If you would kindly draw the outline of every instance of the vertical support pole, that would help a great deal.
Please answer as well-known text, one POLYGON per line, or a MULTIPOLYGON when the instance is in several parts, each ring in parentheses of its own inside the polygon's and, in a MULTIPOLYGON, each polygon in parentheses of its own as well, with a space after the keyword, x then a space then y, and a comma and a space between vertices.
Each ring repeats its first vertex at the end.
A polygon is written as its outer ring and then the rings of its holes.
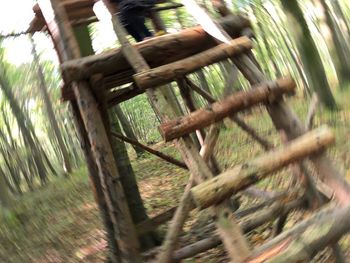
POLYGON ((113 223, 110 218, 106 202, 98 173, 97 167, 93 155, 91 151, 91 147, 85 127, 76 101, 72 101, 71 104, 75 125, 77 128, 79 134, 81 146, 83 150, 85 157, 87 165, 90 180, 94 195, 95 200, 98 205, 102 219, 104 223, 107 235, 108 244, 109 248, 109 256, 112 263, 120 263, 119 254, 119 249, 115 241, 114 237, 115 233, 113 223))
MULTIPOLYGON (((92 93, 89 83, 81 81, 72 84, 81 116, 86 130, 96 164, 97 169, 109 214, 114 230, 114 239, 119 249, 120 258, 120 262, 124 263, 131 262, 141 262, 141 257, 139 253, 139 246, 136 233, 126 201, 125 195, 122 187, 112 151, 97 102, 92 93)), ((62 61, 78 58, 80 57, 80 52, 66 13, 61 3, 56 0, 39 0, 39 4, 51 34, 55 40, 62 56, 62 61)))

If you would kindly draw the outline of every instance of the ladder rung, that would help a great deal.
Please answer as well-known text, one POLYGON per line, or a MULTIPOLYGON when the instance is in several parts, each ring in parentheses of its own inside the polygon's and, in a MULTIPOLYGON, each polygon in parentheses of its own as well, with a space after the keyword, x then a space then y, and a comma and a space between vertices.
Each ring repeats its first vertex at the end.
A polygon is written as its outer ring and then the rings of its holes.
POLYGON ((214 103, 205 108, 200 109, 189 114, 189 115, 180 117, 160 125, 159 128, 161 134, 165 141, 169 141, 191 133, 195 131, 206 127, 214 123, 218 122, 231 115, 242 110, 249 108, 260 103, 267 103, 272 101, 283 94, 292 92, 295 88, 295 83, 293 79, 289 78, 283 78, 271 84, 266 83, 259 86, 246 92, 242 91, 229 96, 222 100, 214 103))
POLYGON ((252 48, 252 42, 249 38, 245 37, 241 37, 231 41, 230 44, 222 44, 197 54, 193 56, 151 69, 148 71, 139 73, 134 75, 134 79, 137 85, 141 88, 145 89, 162 85, 166 84, 172 81, 177 78, 181 77, 185 75, 193 72, 201 68, 218 62, 231 57, 239 54, 252 48))
POLYGON ((212 205, 217 204, 234 194, 246 188, 291 163, 316 153, 335 142, 335 138, 333 133, 328 127, 322 127, 305 134, 275 150, 265 153, 260 157, 233 168, 212 179, 209 180, 194 187, 191 191, 192 197, 197 207, 206 208, 212 205))

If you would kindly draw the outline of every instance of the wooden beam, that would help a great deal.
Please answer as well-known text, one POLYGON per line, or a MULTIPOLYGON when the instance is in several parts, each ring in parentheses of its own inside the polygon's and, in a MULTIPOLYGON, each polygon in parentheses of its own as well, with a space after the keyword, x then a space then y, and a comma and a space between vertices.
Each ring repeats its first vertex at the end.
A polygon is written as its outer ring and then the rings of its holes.
MULTIPOLYGON (((136 44, 135 46, 145 59, 148 64, 152 67, 156 67, 170 63, 193 55, 215 46, 216 44, 208 34, 200 27, 193 27, 195 28, 186 29, 176 33, 153 38, 136 44)), ((115 86, 133 82, 132 76, 135 72, 125 58, 122 53, 121 49, 114 49, 100 54, 66 62, 61 67, 70 80, 78 80, 87 79, 92 75, 102 73, 109 81, 109 87, 115 87, 115 86)), ((237 37, 243 29, 250 26, 250 21, 241 16, 236 15, 225 18, 220 22, 232 37, 237 37)), ((68 81, 65 88, 70 89, 68 81)), ((67 97, 62 98, 68 100, 73 98, 67 97)))
POLYGON ((196 111, 184 117, 180 117, 176 119, 167 122, 160 125, 159 129, 164 140, 167 141, 174 139, 193 132, 196 130, 206 127, 211 124, 218 122, 231 115, 240 111, 251 107, 260 103, 268 103, 273 101, 285 93, 288 93, 294 91, 295 83, 292 79, 288 78, 280 79, 272 84, 261 84, 256 88, 246 92, 242 91, 234 94, 220 101, 216 102, 205 108, 196 111))
MULTIPOLYGON (((137 236, 126 200, 123 188, 121 184, 118 172, 102 117, 100 112, 98 103, 92 93, 91 87, 87 81, 81 81, 74 83, 73 88, 74 92, 85 127, 91 147, 92 152, 95 159, 98 173, 107 205, 110 218, 113 225, 115 245, 120 249, 116 256, 120 258, 122 262, 141 262, 138 240, 137 236)), ((58 50, 60 56, 63 61, 80 57, 80 51, 71 26, 66 13, 63 7, 58 0, 39 0, 39 4, 45 18, 48 27, 58 50)))
POLYGON ((186 164, 172 157, 155 150, 147 146, 142 144, 135 140, 134 140, 115 132, 111 132, 112 135, 117 138, 123 141, 131 144, 135 146, 139 147, 152 154, 164 160, 181 168, 188 170, 186 164))
POLYGON ((108 106, 111 107, 122 102, 130 99, 140 94, 144 93, 144 91, 133 85, 129 86, 131 87, 121 88, 123 89, 118 89, 112 92, 107 93, 106 98, 106 99, 108 102, 108 106))
POLYGON ((134 75, 134 79, 137 85, 141 88, 145 89, 162 85, 166 84, 175 79, 180 78, 201 68, 218 62, 236 55, 241 53, 252 48, 252 42, 249 38, 245 37, 241 37, 231 41, 229 44, 224 43, 202 52, 184 59, 175 61, 175 62, 169 64, 163 65, 159 67, 150 69, 149 71, 139 73, 134 75))
POLYGON ((269 152, 258 158, 247 162, 223 173, 220 175, 212 179, 194 187, 191 191, 195 204, 202 209, 221 202, 230 196, 242 190, 291 163, 302 159, 311 155, 319 152, 336 141, 333 132, 326 127, 322 127, 313 131, 309 132, 285 145, 273 151, 269 152))

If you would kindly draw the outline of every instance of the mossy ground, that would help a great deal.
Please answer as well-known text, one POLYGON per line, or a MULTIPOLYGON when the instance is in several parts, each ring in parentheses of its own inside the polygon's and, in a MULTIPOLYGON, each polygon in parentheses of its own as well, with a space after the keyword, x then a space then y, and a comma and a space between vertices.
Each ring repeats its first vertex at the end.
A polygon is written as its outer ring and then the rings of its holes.
MULTIPOLYGON (((34 263, 59 262, 103 262, 106 245, 103 228, 96 205, 94 201, 85 169, 83 168, 71 175, 70 179, 56 178, 46 187, 31 193, 27 193, 16 200, 11 214, 2 215, 0 223, 0 262, 17 263, 36 262, 34 263)), ((132 158, 132 164, 137 176, 143 199, 151 217, 177 204, 187 180, 188 176, 187 172, 150 155, 146 155, 143 159, 132 158)), ((337 137, 336 145, 329 150, 330 154, 345 175, 350 167, 350 105, 348 101, 350 94, 342 94, 337 98, 342 107, 338 113, 330 113, 324 110, 318 111, 315 121, 315 126, 326 124, 333 128, 337 137)), ((226 122, 226 128, 222 129, 219 143, 216 150, 216 156, 222 169, 227 169, 247 159, 263 153, 262 149, 237 127, 230 123, 226 122)), ((261 135, 268 139, 276 145, 280 144, 279 135, 275 132, 265 111, 261 108, 245 116, 245 120, 259 131, 261 135)), ((261 188, 282 188, 290 183, 291 177, 290 171, 286 170, 274 176, 259 183, 261 188)), ((190 259, 186 262, 218 262, 225 261, 222 251, 219 247, 210 251, 206 256, 190 259)), ((266 226, 248 235, 254 244, 259 244, 265 241, 269 234, 269 227, 266 226)), ((289 102, 302 119, 306 116, 308 105, 307 101, 296 98, 289 102)), ((174 156, 179 157, 173 145, 155 145, 161 150, 174 156)), ((185 231, 189 231, 196 222, 192 219, 185 225, 185 231)), ((296 213, 295 221, 304 216, 296 213)), ((344 246, 349 248, 349 243, 345 239, 344 246)), ((194 213, 192 218, 198 218, 198 214, 194 213)), ((243 200, 245 206, 248 200, 243 200)))

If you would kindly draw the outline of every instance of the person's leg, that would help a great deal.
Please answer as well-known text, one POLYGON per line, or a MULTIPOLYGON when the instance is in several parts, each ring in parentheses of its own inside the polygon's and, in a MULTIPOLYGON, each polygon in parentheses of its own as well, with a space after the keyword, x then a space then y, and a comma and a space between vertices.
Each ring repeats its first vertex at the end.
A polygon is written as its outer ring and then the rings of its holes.
POLYGON ((122 11, 124 12, 120 12, 118 16, 122 24, 128 33, 129 34, 138 42, 139 42, 143 40, 143 36, 139 32, 135 26, 133 20, 134 15, 130 12, 122 11))
POLYGON ((145 19, 144 15, 140 12, 136 10, 129 10, 123 14, 125 28, 126 28, 129 34, 133 36, 135 40, 139 42, 140 41, 144 40, 144 38, 151 37, 153 36, 151 32, 148 29, 145 24, 145 19))
POLYGON ((144 15, 140 13, 141 14, 137 14, 134 16, 135 26, 137 26, 137 31, 141 34, 143 39, 148 37, 152 37, 153 35, 149 30, 145 24, 145 19, 144 15))

